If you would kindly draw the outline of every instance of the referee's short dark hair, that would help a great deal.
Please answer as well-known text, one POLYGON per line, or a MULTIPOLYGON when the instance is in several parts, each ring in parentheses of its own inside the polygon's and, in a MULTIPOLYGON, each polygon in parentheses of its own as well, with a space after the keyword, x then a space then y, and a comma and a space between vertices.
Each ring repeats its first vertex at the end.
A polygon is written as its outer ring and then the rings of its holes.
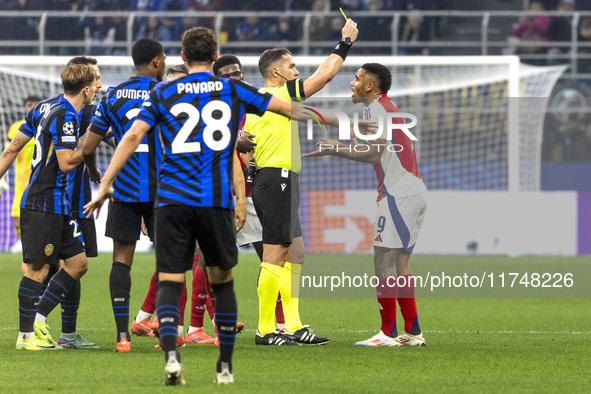
POLYGON ((76 56, 69 60, 70 61, 66 64, 69 65, 75 64, 82 65, 96 65, 97 63, 97 59, 87 56, 76 56))
POLYGON ((158 41, 148 38, 142 38, 135 43, 132 48, 132 58, 135 66, 144 66, 149 64, 152 60, 160 55, 163 51, 162 45, 158 41))
POLYGON ((217 38, 213 30, 203 27, 194 27, 184 32, 182 38, 182 50, 188 65, 199 63, 207 64, 211 65, 214 61, 217 51, 217 38))
POLYGON ((166 72, 166 76, 168 76, 172 74, 183 74, 187 75, 188 74, 188 70, 185 64, 181 64, 167 68, 166 72))
POLYGON ((238 65, 241 71, 242 71, 242 67, 241 63, 237 57, 233 55, 222 55, 224 56, 220 56, 213 66, 213 74, 217 76, 219 69, 220 69, 226 66, 236 64, 238 65))
POLYGON ((392 76, 388 68, 378 63, 367 63, 362 66, 362 69, 374 75, 377 80, 379 88, 382 94, 386 94, 390 90, 392 83, 392 76))
POLYGON ((264 51, 260 57, 258 63, 259 71, 264 78, 267 78, 269 71, 273 65, 285 55, 291 55, 291 53, 288 49, 284 48, 272 48, 264 51))

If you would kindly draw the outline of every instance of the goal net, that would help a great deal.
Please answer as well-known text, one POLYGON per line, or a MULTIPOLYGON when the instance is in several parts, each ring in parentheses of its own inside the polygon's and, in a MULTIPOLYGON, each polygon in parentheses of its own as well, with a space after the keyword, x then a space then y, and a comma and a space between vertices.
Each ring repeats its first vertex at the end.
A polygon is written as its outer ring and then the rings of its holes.
MULTIPOLYGON (((414 144, 421 174, 429 190, 466 190, 535 191, 540 189, 540 173, 542 128, 548 97, 565 67, 536 67, 520 64, 516 56, 446 57, 362 57, 349 56, 335 79, 310 101, 321 108, 350 105, 350 84, 359 68, 366 62, 376 62, 387 66, 394 77, 389 95, 402 111, 416 115, 419 123, 412 130, 419 140, 414 144)), ((69 59, 65 57, 0 57, 0 140, 5 148, 7 130, 13 122, 23 118, 22 104, 24 97, 33 94, 49 98, 61 92, 59 73, 69 59)), ((302 194, 335 190, 362 190, 375 189, 376 183, 372 166, 333 158, 303 160, 300 179, 302 194)), ((12 169, 4 179, 6 186, 0 198, 0 250, 9 250, 16 242, 10 215, 14 174, 12 169)), ((98 57, 98 64, 104 89, 122 82, 134 74, 133 65, 129 57, 98 57)), ((258 57, 246 56, 241 58, 246 80, 257 87, 264 83, 258 71, 258 57)), ((296 66, 304 78, 312 74, 326 57, 308 57, 295 55, 296 66)), ((98 154, 99 165, 104 172, 112 154, 112 149, 101 143, 98 154)), ((312 205, 304 195, 300 212, 303 226, 313 225, 307 220, 312 205)), ((300 135, 303 153, 315 150, 314 142, 303 131, 300 135)), ((181 63, 180 57, 167 57, 167 66, 181 63)), ((319 127, 314 133, 315 138, 322 135, 319 127)), ((302 124, 299 130, 306 130, 306 125, 302 124)))

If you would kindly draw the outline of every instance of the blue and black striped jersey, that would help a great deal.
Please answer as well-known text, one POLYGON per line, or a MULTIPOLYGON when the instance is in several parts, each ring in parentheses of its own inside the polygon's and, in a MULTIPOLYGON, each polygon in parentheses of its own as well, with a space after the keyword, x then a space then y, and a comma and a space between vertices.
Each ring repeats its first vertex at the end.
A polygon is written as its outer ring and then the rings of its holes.
POLYGON ((44 100, 40 102, 32 109, 26 114, 25 119, 22 125, 20 126, 19 131, 28 136, 34 138, 36 134, 39 125, 44 115, 52 105, 56 103, 63 95, 58 96, 54 97, 44 100))
MULTIPOLYGON (((111 126, 113 131, 116 145, 119 144, 125 132, 130 129, 143 101, 148 98, 150 89, 158 83, 156 79, 144 77, 134 77, 117 86, 109 88, 107 94, 103 97, 98 106, 91 124, 90 131, 103 136, 111 126)), ((121 170, 114 182, 114 197, 116 201, 127 202, 147 202, 155 200, 158 168, 162 153, 160 143, 156 132, 153 128, 144 138, 136 151, 121 170)))
POLYGON ((232 187, 233 151, 240 123, 245 113, 263 114, 271 98, 271 94, 258 92, 252 85, 236 80, 218 78, 207 72, 199 72, 168 82, 162 83, 151 90, 149 99, 144 102, 137 119, 147 122, 151 127, 157 124, 164 151, 158 181, 157 206, 180 205, 233 208, 232 187))
MULTIPOLYGON (((89 177, 83 162, 76 168, 70 174, 71 179, 68 193, 71 199, 72 216, 79 218, 85 218, 82 207, 91 200, 91 194, 89 177)), ((44 115, 52 105, 56 103, 63 95, 59 95, 40 102, 30 111, 26 115, 25 120, 18 130, 22 132, 26 135, 34 138, 37 129, 44 115)), ((91 104, 84 107, 82 114, 78 137, 81 137, 86 131, 94 114, 95 106, 91 104)), ((106 141, 113 137, 108 137, 106 141)))
POLYGON ((70 180, 70 175, 60 170, 57 159, 56 150, 63 149, 75 149, 77 144, 77 137, 82 113, 77 113, 70 103, 64 97, 59 97, 51 107, 44 114, 35 136, 35 148, 32 161, 32 171, 27 188, 23 194, 20 207, 26 209, 71 215, 71 210, 68 192, 70 180))
MULTIPOLYGON (((83 211, 84 205, 92 200, 90 185, 90 181, 88 173, 83 162, 70 173, 70 185, 68 193, 70 197, 72 216, 76 218, 86 218, 83 211)), ((86 132, 92 120, 96 107, 93 105, 86 105, 82 111, 78 138, 82 137, 86 132)))

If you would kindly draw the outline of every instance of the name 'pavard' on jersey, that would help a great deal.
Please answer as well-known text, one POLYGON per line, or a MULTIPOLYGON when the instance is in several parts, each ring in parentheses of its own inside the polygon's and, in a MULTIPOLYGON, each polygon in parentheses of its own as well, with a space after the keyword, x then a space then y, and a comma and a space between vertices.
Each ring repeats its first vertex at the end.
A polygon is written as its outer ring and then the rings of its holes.
POLYGON ((150 125, 159 124, 160 138, 164 148, 160 173, 157 206, 180 204, 199 206, 233 208, 232 184, 233 150, 241 120, 246 112, 263 115, 272 95, 260 92, 254 87, 239 80, 218 78, 207 72, 199 72, 171 81, 162 83, 152 90, 138 117, 150 125))

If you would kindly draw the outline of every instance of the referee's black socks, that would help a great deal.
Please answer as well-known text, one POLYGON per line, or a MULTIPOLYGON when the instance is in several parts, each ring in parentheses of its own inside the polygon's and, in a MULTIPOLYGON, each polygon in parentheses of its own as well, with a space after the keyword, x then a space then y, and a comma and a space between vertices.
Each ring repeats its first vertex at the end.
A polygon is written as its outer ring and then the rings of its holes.
POLYGON ((237 304, 233 284, 233 280, 228 282, 217 284, 210 284, 215 295, 215 320, 219 337, 220 355, 216 366, 217 372, 221 372, 225 367, 232 373, 232 367, 231 362, 236 333, 237 311, 237 304))
POLYGON ((117 343, 125 336, 129 342, 131 340, 129 332, 129 306, 131 283, 130 266, 119 262, 113 262, 109 281, 112 306, 117 329, 117 343))
MULTIPOLYGON (((179 299, 185 283, 170 281, 158 281, 158 288, 156 306, 156 312, 158 316, 159 326, 158 330, 160 342, 162 349, 165 353, 166 361, 168 361, 169 356, 175 351, 177 343, 178 329, 178 323, 180 318, 179 299)), ((180 355, 177 351, 176 356, 180 363, 180 355)))

